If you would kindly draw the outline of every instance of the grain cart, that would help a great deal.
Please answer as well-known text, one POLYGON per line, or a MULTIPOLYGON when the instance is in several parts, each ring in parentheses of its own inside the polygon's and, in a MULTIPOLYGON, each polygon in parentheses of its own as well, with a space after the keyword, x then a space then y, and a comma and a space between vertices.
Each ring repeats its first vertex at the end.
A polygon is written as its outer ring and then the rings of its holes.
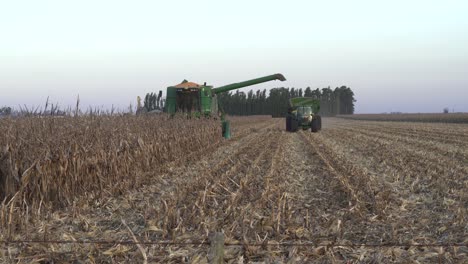
POLYGON ((316 99, 307 97, 297 97, 289 99, 289 105, 288 112, 286 118, 286 130, 290 132, 296 132, 300 128, 306 130, 310 128, 312 132, 318 132, 321 128, 321 117, 318 113, 320 109, 320 101, 316 99))
POLYGON ((223 137, 230 138, 230 124, 228 120, 225 120, 225 116, 223 111, 222 106, 218 105, 217 94, 230 91, 236 89, 275 80, 285 81, 287 79, 280 73, 271 75, 246 81, 237 83, 230 84, 223 86, 214 88, 214 87, 206 84, 206 82, 202 85, 185 80, 178 85, 167 87, 167 94, 165 108, 165 112, 170 114, 181 113, 185 113, 190 116, 203 117, 220 117, 222 122, 223 137))

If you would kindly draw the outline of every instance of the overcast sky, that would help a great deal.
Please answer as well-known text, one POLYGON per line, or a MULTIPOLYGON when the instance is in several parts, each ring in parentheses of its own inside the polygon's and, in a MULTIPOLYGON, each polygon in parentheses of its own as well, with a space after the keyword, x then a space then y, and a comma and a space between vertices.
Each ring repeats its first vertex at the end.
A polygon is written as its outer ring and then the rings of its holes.
POLYGON ((468 1, 357 1, 243 1, 120 1, 86 0, 74 1, 0 0, 0 106, 42 105, 47 98, 62 105, 72 105, 79 93, 82 105, 127 107, 131 103, 135 104, 137 95, 144 96, 146 92, 162 90, 185 79, 200 83, 207 82, 216 86, 280 72, 287 78, 286 82, 271 82, 254 87, 263 89, 282 86, 300 88, 348 85, 353 89, 357 98, 356 113, 375 113, 395 111, 410 112, 441 112, 444 107, 459 111, 468 111, 468 1))

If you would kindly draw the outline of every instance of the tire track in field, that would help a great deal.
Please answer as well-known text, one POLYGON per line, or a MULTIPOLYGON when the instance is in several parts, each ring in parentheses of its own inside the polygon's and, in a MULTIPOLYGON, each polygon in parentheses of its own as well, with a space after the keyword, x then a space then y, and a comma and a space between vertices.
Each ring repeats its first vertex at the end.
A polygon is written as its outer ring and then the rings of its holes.
MULTIPOLYGON (((207 199, 201 199, 199 205, 203 204, 206 210, 216 207, 218 209, 213 213, 220 214, 214 219, 225 219, 230 221, 229 217, 238 215, 237 209, 234 205, 243 206, 251 201, 259 199, 258 192, 251 193, 251 185, 257 185, 256 176, 253 172, 260 173, 271 164, 272 149, 275 149, 276 142, 272 132, 270 131, 263 135, 268 140, 262 140, 258 138, 253 142, 247 142, 243 150, 241 151, 241 155, 228 158, 231 162, 227 171, 223 166, 216 170, 211 170, 209 173, 211 181, 203 185, 207 194, 207 199)), ((216 221, 211 223, 206 223, 206 228, 211 228, 219 226, 225 226, 225 222, 216 221)))
MULTIPOLYGON (((284 154, 278 165, 282 168, 277 179, 282 179, 285 185, 289 200, 286 204, 285 216, 282 218, 281 233, 285 240, 290 242, 303 241, 311 241, 315 243, 338 243, 342 244, 353 243, 366 243, 379 242, 383 232, 388 231, 384 224, 367 220, 373 216, 368 212, 367 201, 357 202, 363 198, 353 184, 351 177, 355 176, 356 170, 352 171, 353 175, 345 175, 351 172, 346 164, 337 163, 332 156, 337 153, 332 153, 316 135, 306 131, 301 131, 297 133, 287 133, 284 138, 285 148, 279 150, 284 154), (353 193, 359 197, 353 199, 353 193)), ((326 262, 336 258, 335 253, 345 259, 355 259, 359 257, 355 252, 347 250, 329 251, 324 247, 306 248, 297 247, 289 250, 295 252, 298 261, 306 263, 322 261, 326 262)), ((286 262, 288 258, 282 260, 286 262)))
POLYGON ((282 166, 286 169, 282 171, 281 178, 287 179, 288 183, 288 191, 293 195, 295 217, 292 217, 293 221, 289 222, 288 226, 302 227, 304 234, 296 234, 297 238, 305 238, 312 241, 319 242, 325 240, 332 240, 339 236, 339 230, 336 230, 336 226, 340 220, 350 213, 349 209, 350 193, 342 182, 335 167, 330 163, 318 149, 316 145, 311 144, 307 137, 310 132, 305 131, 301 131, 297 133, 288 133, 286 146, 289 148, 285 153, 286 155, 282 162, 282 166))
POLYGON ((337 152, 329 145, 327 145, 325 141, 321 140, 321 135, 308 135, 304 133, 301 133, 303 140, 309 144, 309 145, 323 162, 326 166, 340 182, 350 195, 352 200, 356 203, 359 211, 375 210, 375 203, 373 195, 375 192, 371 184, 376 182, 367 174, 367 171, 349 161, 346 156, 341 153, 337 152))

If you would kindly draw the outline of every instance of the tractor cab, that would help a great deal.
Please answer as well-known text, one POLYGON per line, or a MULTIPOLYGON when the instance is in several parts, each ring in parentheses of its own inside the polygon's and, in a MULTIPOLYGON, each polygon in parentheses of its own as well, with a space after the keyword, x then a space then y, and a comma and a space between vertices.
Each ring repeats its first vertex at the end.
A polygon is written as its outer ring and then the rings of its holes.
POLYGON ((312 108, 309 106, 300 106, 298 107, 297 108, 297 114, 303 116, 310 116, 313 112, 312 113, 312 108))
POLYGON ((308 126, 306 125, 312 121, 312 114, 313 116, 312 108, 309 106, 298 106, 297 109, 297 118, 298 120, 302 125, 305 130, 308 126))

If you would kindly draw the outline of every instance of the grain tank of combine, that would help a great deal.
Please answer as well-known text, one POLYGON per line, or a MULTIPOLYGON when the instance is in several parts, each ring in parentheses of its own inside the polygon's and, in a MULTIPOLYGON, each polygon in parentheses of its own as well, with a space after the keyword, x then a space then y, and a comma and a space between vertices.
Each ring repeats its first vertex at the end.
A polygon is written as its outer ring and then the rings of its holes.
POLYGON ((230 122, 224 119, 224 113, 218 103, 217 94, 253 85, 275 80, 285 81, 286 80, 283 75, 279 73, 250 80, 218 87, 215 88, 205 83, 202 85, 185 80, 178 85, 167 87, 167 94, 165 107, 165 111, 170 114, 181 113, 189 114, 190 116, 221 117, 223 130, 223 136, 226 138, 230 138, 230 122))
POLYGON ((321 116, 318 114, 320 109, 320 101, 316 99, 307 97, 297 97, 289 99, 289 104, 288 113, 286 117, 286 130, 290 132, 296 132, 300 128, 306 130, 310 128, 312 132, 318 132, 321 128, 321 116))

